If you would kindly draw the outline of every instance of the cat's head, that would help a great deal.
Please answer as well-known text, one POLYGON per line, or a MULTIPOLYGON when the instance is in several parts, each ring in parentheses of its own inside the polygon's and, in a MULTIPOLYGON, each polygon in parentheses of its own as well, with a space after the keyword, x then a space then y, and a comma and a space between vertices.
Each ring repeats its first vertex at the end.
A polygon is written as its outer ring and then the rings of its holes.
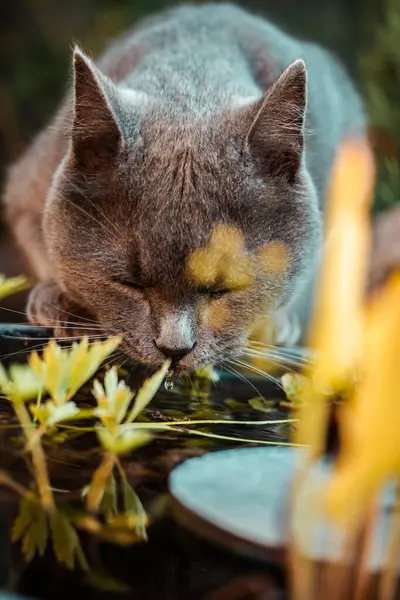
POLYGON ((141 91, 117 88, 77 49, 74 54, 74 113, 68 154, 57 172, 46 206, 44 225, 45 237, 59 286, 111 330, 123 337, 125 349, 137 360, 157 367, 170 355, 180 369, 192 369, 204 364, 220 362, 239 350, 259 315, 287 304, 298 291, 315 253, 320 233, 320 220, 315 191, 305 168, 303 131, 306 106, 306 71, 303 61, 294 62, 260 100, 231 99, 231 105, 222 113, 196 118, 159 99, 150 97, 141 91))

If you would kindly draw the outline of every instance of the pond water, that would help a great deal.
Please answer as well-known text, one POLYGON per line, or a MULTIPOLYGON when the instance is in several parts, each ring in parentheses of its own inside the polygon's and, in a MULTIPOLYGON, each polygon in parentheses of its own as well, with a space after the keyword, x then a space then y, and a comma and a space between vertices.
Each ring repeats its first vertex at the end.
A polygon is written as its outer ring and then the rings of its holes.
MULTIPOLYGON (((202 600, 224 598, 262 598, 265 590, 283 585, 284 575, 279 563, 272 558, 269 565, 231 549, 223 549, 212 541, 206 542, 175 521, 168 507, 167 481, 172 469, 186 459, 217 450, 285 441, 290 433, 289 426, 273 422, 289 416, 279 405, 284 396, 278 380, 234 375, 222 371, 217 381, 199 380, 190 383, 169 377, 167 388, 161 388, 143 416, 145 420, 168 422, 177 419, 220 420, 222 424, 203 424, 196 427, 200 435, 194 435, 184 430, 162 432, 150 445, 123 459, 122 464, 130 483, 138 494, 153 520, 148 532, 148 541, 126 548, 100 543, 91 536, 83 536, 82 543, 91 568, 89 576, 63 569, 55 560, 51 551, 25 568, 16 548, 11 549, 9 542, 9 528, 16 510, 15 498, 2 491, 2 543, 4 547, 1 577, 5 583, 12 572, 17 592, 36 598, 70 598, 73 593, 85 593, 86 598, 122 597, 140 599, 202 600), (253 420, 251 425, 229 422, 253 420), (214 438, 206 437, 210 433, 220 437, 214 438), (256 422, 272 421, 267 425, 256 422)), ((50 475, 53 486, 61 490, 76 490, 88 483, 96 459, 91 452, 92 432, 47 451, 50 475)), ((43 332, 29 328, 3 326, 0 332, 0 357, 6 363, 25 360, 30 349, 45 342, 43 332)), ((4 450, 0 457, 0 468, 20 474, 25 469, 23 461, 13 445, 14 430, 0 427, 0 442, 4 450)), ((140 368, 124 365, 125 377, 134 389, 145 375, 140 368)), ((11 410, 2 410, 2 421, 11 423, 13 418, 11 410)), ((87 385, 77 398, 88 403, 87 385)))

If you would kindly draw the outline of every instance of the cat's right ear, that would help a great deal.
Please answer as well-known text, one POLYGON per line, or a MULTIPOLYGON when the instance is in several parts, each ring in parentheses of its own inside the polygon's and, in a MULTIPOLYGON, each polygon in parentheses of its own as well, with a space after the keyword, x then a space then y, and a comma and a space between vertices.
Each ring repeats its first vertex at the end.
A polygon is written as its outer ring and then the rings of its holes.
POLYGON ((291 64, 264 95, 261 99, 247 109, 247 116, 250 121, 250 126, 247 132, 246 145, 261 170, 293 180, 301 164, 304 142, 304 126, 307 103, 307 75, 305 63, 300 59, 291 64))
POLYGON ((112 101, 115 91, 112 82, 101 73, 93 63, 79 48, 75 47, 73 57, 74 83, 74 113, 71 138, 73 154, 78 166, 89 169, 95 169, 112 164, 116 156, 122 140, 122 134, 112 105, 112 101))

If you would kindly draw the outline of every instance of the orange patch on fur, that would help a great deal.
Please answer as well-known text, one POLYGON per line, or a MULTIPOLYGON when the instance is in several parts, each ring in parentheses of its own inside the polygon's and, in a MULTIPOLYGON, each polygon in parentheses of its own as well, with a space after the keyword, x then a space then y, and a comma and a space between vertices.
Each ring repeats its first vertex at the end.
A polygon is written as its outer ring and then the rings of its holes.
POLYGON ((264 273, 270 275, 281 275, 288 267, 290 259, 290 252, 287 246, 281 242, 272 242, 265 244, 258 254, 259 260, 261 264, 261 267, 264 273))
POLYGON ((204 315, 205 324, 212 330, 217 330, 221 329, 229 323, 231 317, 229 309, 224 303, 217 301, 212 302, 206 307, 204 315))
POLYGON ((215 227, 207 245, 194 251, 188 262, 188 270, 193 281, 198 285, 207 286, 215 284, 232 289, 236 289, 250 286, 254 281, 253 266, 251 258, 245 255, 244 238, 239 229, 231 225, 220 224, 215 227))

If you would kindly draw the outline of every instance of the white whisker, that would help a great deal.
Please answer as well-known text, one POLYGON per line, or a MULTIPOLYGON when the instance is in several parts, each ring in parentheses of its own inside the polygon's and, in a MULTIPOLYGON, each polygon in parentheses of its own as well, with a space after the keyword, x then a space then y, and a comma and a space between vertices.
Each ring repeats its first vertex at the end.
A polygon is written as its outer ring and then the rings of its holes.
MULTIPOLYGON (((76 185, 74 185, 75 191, 84 198, 85 202, 89 203, 96 211, 100 212, 100 216, 104 218, 106 222, 110 225, 115 234, 119 237, 120 233, 116 224, 111 221, 107 216, 104 211, 101 211, 99 205, 94 203, 93 201, 89 199, 87 195, 76 185)), ((85 214, 91 218, 95 222, 105 229, 108 233, 109 231, 106 225, 97 219, 92 214, 87 211, 81 206, 74 202, 70 202, 73 206, 78 208, 85 214)))
POLYGON ((47 304, 56 310, 62 312, 68 316, 71 316, 76 319, 86 321, 90 323, 96 324, 98 323, 94 320, 86 317, 82 317, 73 313, 67 311, 55 305, 50 302, 47 302, 47 304))
POLYGON ((263 352, 252 350, 244 347, 243 352, 246 356, 258 358, 263 358, 279 366, 284 368, 289 367, 295 367, 299 368, 304 367, 304 362, 299 361, 295 358, 288 358, 285 356, 281 356, 278 354, 271 353, 270 351, 263 352))
POLYGON ((281 362, 277 360, 272 356, 267 353, 254 353, 244 348, 243 355, 246 357, 260 359, 264 359, 271 363, 275 366, 292 371, 294 370, 293 367, 297 367, 300 365, 294 364, 290 361, 281 362))
MULTIPOLYGON (((103 330, 104 328, 101 324, 91 320, 88 324, 76 321, 67 321, 53 320, 54 325, 63 325, 71 327, 75 327, 79 326, 82 328, 90 330, 103 330)), ((34 325, 28 321, 23 321, 25 322, 14 324, 10 324, 10 326, 27 325, 31 326, 35 328, 41 328, 46 329, 51 328, 51 326, 43 325, 34 325)), ((26 313, 19 311, 0 306, 0 311, 2 310, 23 316, 27 317, 26 313)))
MULTIPOLYGON (((54 339, 58 341, 77 341, 82 340, 82 336, 52 336, 51 338, 47 337, 31 337, 25 336, 18 339, 25 341, 50 341, 50 339, 54 339)), ((98 334, 100 335, 92 335, 86 336, 89 340, 100 339, 104 339, 104 335, 98 334)), ((12 335, 5 334, 0 337, 7 339, 17 339, 12 335)))
POLYGON ((238 359, 232 360, 231 358, 231 363, 232 363, 239 367, 248 369, 249 370, 255 373, 264 377, 282 389, 283 389, 282 386, 278 380, 271 375, 249 363, 245 362, 247 361, 242 361, 238 359))
POLYGON ((251 381, 243 374, 238 371, 232 367, 231 360, 226 360, 222 363, 224 364, 226 369, 232 374, 238 377, 247 385, 249 385, 256 392, 257 396, 262 397, 260 398, 265 399, 263 395, 251 381), (228 364, 229 362, 229 367, 227 366, 228 364))
POLYGON ((252 350, 259 350, 263 349, 278 356, 280 358, 287 357, 290 359, 295 359, 300 361, 304 363, 310 363, 314 361, 307 357, 300 354, 297 355, 293 352, 289 350, 276 346, 250 340, 248 343, 248 348, 252 350))

